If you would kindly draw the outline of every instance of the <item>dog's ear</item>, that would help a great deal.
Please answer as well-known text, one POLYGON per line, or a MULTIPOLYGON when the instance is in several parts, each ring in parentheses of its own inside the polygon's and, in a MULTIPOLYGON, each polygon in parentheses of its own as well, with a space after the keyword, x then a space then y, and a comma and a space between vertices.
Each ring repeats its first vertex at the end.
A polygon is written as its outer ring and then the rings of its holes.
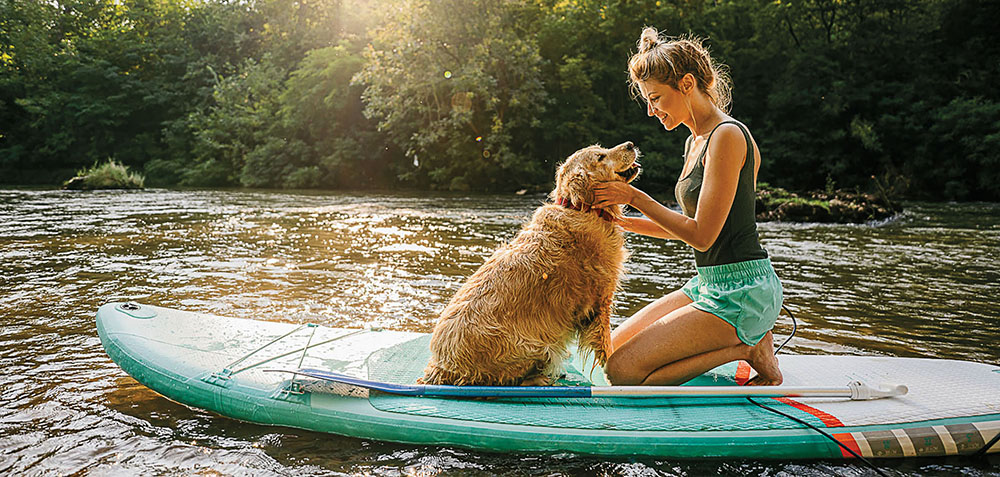
POLYGON ((575 164, 568 161, 558 169, 556 188, 553 192, 554 199, 564 198, 568 200, 575 206, 589 205, 593 203, 594 197, 592 188, 593 180, 589 172, 575 164))
POLYGON ((568 183, 568 189, 571 200, 576 206, 591 205, 594 201, 594 193, 592 187, 594 182, 590 172, 581 169, 572 174, 568 183))
POLYGON ((569 159, 561 163, 557 168, 555 176, 555 188, 550 192, 549 197, 553 202, 557 201, 563 197, 559 194, 563 189, 563 182, 566 175, 566 171, 568 167, 569 159))

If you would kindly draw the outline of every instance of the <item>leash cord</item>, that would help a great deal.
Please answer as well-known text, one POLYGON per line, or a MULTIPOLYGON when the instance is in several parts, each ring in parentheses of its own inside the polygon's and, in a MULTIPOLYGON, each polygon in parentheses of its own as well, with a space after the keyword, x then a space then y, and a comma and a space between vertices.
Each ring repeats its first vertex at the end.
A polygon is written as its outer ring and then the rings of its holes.
POLYGON ((798 418, 762 404, 753 400, 749 395, 746 399, 753 404, 766 410, 783 416, 814 430, 832 441, 869 466, 876 473, 884 477, 890 477, 889 475, 876 466, 870 461, 842 443, 825 431, 809 423, 798 418))
MULTIPOLYGON (((751 399, 751 397, 745 398, 753 404, 766 410, 788 418, 796 422, 804 425, 818 432, 835 443, 866 464, 878 474, 885 477, 890 477, 870 461, 842 443, 823 430, 805 421, 775 409, 771 408, 751 399)), ((797 329, 797 320, 789 309, 782 303, 782 309, 792 318, 792 330, 790 334, 784 341, 775 351, 775 356, 789 342, 796 333, 797 329)), ((1000 434, 998 434, 997 438, 1000 438, 1000 434)), ((986 447, 990 447, 992 443, 986 447)), ((998 440, 995 437, 994 441, 998 440)))
POLYGON ((780 346, 777 347, 774 354, 777 355, 781 350, 792 338, 795 334, 797 330, 797 322, 794 316, 788 308, 782 303, 782 309, 790 316, 792 320, 792 324, 793 328, 791 333, 780 346))

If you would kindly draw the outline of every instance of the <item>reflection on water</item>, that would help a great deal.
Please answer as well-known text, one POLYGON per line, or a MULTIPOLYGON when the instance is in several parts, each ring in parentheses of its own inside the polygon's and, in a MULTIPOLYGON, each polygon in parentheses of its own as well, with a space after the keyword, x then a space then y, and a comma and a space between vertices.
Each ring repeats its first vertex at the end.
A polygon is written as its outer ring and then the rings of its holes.
MULTIPOLYGON (((0 474, 106 473, 305 475, 332 473, 386 475, 480 474, 695 475, 712 474, 863 475, 863 468, 850 463, 699 462, 607 460, 572 456, 504 456, 460 450, 397 445, 243 423, 180 406, 135 383, 105 356, 93 326, 93 315, 99 304, 126 299, 216 314, 341 327, 375 326, 428 332, 448 299, 499 243, 512 237, 544 197, 294 193, 227 191, 84 192, 0 190, 0 412, 0 474)), ((875 226, 761 223, 761 236, 786 287, 786 302, 800 321, 799 333, 786 349, 793 353, 874 354, 962 359, 993 363, 1000 361, 1000 304, 1000 204, 912 204, 901 218, 875 226)), ((650 301, 682 285, 694 273, 691 251, 681 244, 630 235, 631 258, 617 305, 617 323, 650 301)), ((985 460, 960 459, 886 462, 888 468, 920 475, 998 475, 996 457, 985 460)), ((778 335, 791 329, 783 316, 778 335)))

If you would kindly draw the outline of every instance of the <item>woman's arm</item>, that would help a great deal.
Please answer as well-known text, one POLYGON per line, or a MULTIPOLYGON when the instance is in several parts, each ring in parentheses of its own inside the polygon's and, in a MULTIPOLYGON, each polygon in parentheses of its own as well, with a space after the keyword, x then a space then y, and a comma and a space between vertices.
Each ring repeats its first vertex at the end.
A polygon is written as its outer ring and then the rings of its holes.
POLYGON ((654 222, 647 218, 635 217, 627 217, 620 222, 626 231, 657 238, 666 239, 677 239, 677 237, 661 227, 654 222))
POLYGON ((605 207, 615 204, 627 204, 639 210, 654 223, 672 236, 683 241, 699 251, 705 251, 713 245, 719 235, 731 208, 739 178, 739 172, 747 155, 746 140, 737 125, 725 124, 717 129, 710 143, 701 192, 694 218, 690 218, 667 208, 653 199, 644 192, 623 182, 605 182, 595 188, 595 207, 605 207))

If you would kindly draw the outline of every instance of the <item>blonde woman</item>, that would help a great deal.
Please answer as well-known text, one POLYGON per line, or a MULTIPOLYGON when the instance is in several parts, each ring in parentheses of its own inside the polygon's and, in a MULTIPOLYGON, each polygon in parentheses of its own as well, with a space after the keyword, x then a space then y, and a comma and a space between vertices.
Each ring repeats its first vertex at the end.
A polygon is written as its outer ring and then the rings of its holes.
POLYGON ((634 186, 620 182, 603 183, 598 187, 594 208, 626 203, 645 215, 640 218, 626 218, 622 224, 626 230, 649 236, 683 241, 693 248, 698 272, 684 287, 647 305, 612 332, 612 353, 605 368, 610 382, 616 385, 678 385, 715 367, 734 360, 746 360, 758 374, 747 384, 776 385, 783 381, 773 349, 772 329, 782 304, 782 287, 759 240, 755 220, 755 183, 761 161, 759 151, 747 127, 728 115, 729 85, 723 67, 714 62, 700 40, 693 37, 665 38, 653 28, 645 28, 638 43, 638 52, 630 58, 628 66, 632 89, 645 101, 648 115, 656 118, 668 132, 684 124, 691 133, 685 145, 684 166, 674 191, 683 213, 671 211, 634 186))

